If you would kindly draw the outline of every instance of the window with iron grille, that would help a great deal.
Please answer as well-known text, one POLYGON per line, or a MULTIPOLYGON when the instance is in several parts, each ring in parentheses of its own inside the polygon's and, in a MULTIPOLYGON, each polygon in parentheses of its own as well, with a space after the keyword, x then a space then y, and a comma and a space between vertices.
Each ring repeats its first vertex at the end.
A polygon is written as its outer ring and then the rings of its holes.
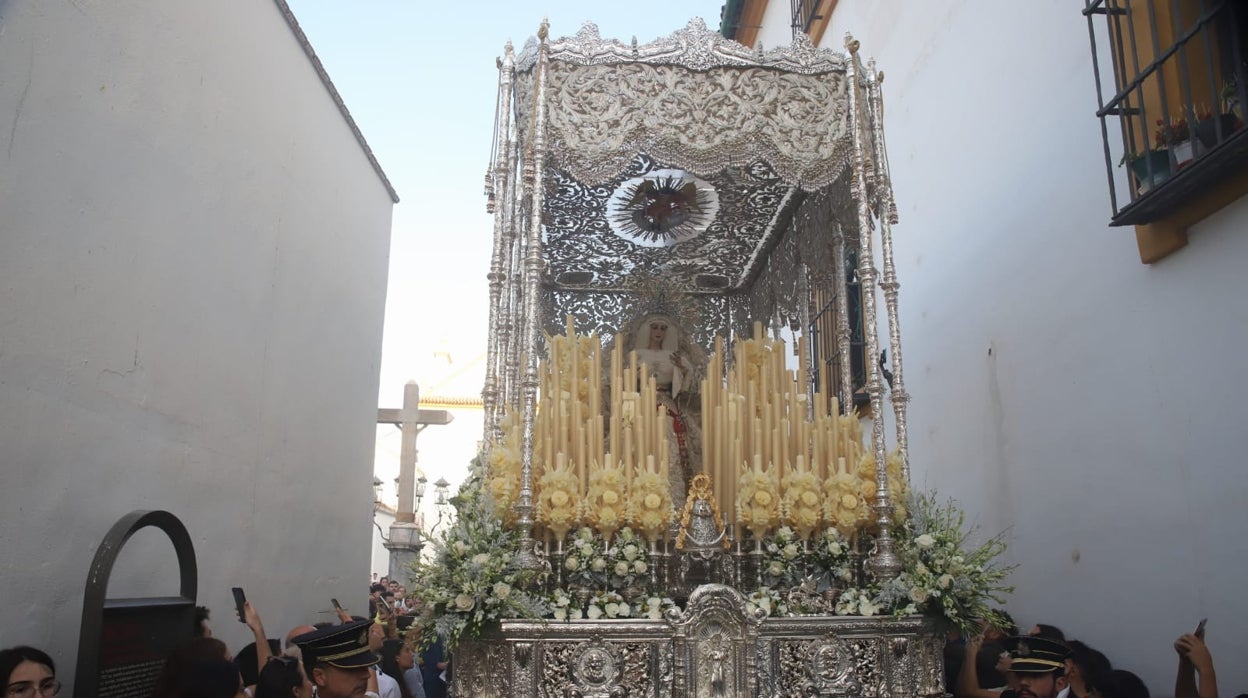
POLYGON ((800 35, 809 33, 816 20, 821 18, 821 6, 824 4, 823 0, 791 0, 791 19, 792 35, 795 40, 800 35))
MULTIPOLYGON (((837 334, 837 291, 832 288, 816 288, 812 293, 814 312, 809 329, 813 368, 812 376, 816 388, 841 399, 841 410, 847 409, 841 394, 841 358, 837 334)), ((846 293, 850 384, 854 408, 860 412, 869 408, 869 397, 866 391, 866 347, 862 321, 862 298, 861 285, 857 277, 857 252, 846 251, 846 286, 841 292, 846 293)))
POLYGON ((1248 170, 1248 134, 1243 122, 1246 82, 1245 50, 1248 46, 1248 0, 1085 0, 1098 98, 1098 107, 1113 211, 1111 225, 1138 225, 1163 220, 1211 189, 1248 170), (1115 167, 1127 169, 1125 192, 1115 167), (1103 65, 1103 50, 1111 56, 1112 65, 1103 65))

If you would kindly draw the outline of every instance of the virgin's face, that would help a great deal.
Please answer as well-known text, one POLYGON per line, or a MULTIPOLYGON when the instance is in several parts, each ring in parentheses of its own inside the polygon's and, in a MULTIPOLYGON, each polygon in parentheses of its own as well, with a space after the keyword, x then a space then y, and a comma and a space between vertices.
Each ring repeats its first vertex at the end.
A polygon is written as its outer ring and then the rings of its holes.
POLYGON ((668 327, 665 322, 657 321, 652 321, 649 326, 649 336, 652 347, 661 347, 667 332, 668 327))

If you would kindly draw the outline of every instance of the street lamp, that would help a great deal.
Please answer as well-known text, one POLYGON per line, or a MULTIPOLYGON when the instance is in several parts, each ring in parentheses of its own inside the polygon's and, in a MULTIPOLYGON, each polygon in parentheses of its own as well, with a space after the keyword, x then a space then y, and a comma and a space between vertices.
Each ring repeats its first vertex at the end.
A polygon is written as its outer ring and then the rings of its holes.
POLYGON ((437 510, 437 518, 434 525, 430 530, 431 533, 442 521, 444 517, 448 516, 449 502, 448 498, 450 483, 443 478, 439 478, 434 484, 436 496, 435 501, 435 506, 437 510))
POLYGON ((419 510, 421 501, 426 491, 427 483, 427 479, 423 474, 415 481, 414 496, 416 503, 416 509, 419 510))

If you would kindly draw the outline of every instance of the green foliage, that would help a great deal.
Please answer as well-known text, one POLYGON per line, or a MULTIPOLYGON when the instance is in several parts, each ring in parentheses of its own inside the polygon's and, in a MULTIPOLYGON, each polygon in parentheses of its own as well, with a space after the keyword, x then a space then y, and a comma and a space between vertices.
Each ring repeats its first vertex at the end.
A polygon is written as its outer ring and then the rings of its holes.
POLYGON ((454 648, 462 637, 476 637, 488 626, 506 618, 538 618, 548 613, 544 599, 527 591, 535 580, 530 572, 517 571, 511 563, 518 544, 515 532, 505 528, 501 519, 495 512, 490 498, 483 493, 479 466, 475 461, 470 476, 451 501, 457 512, 452 525, 433 542, 434 554, 429 562, 419 561, 411 568, 417 581, 416 594, 422 603, 426 640, 431 642, 435 635, 443 638, 448 651, 454 648))
POLYGON ((997 558, 1006 550, 1003 534, 998 534, 973 547, 971 539, 977 527, 966 527, 964 512, 950 499, 941 504, 932 491, 911 495, 910 516, 897 536, 898 552, 903 564, 903 571, 898 577, 881 585, 876 601, 883 608, 898 614, 921 613, 940 617, 967 632, 976 631, 981 621, 997 619, 993 607, 1004 603, 1004 596, 1014 590, 1004 582, 1015 566, 1002 566, 997 558))

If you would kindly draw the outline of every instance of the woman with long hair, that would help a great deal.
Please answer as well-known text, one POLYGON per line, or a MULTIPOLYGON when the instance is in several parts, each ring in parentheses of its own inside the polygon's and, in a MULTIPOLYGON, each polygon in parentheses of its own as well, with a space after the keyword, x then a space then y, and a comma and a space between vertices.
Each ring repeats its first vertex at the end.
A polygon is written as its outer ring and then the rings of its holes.
POLYGON ((386 639, 382 645, 380 665, 382 672, 395 679, 398 684, 402 698, 413 698, 404 679, 404 672, 412 668, 415 664, 415 656, 411 649, 402 639, 386 639))

